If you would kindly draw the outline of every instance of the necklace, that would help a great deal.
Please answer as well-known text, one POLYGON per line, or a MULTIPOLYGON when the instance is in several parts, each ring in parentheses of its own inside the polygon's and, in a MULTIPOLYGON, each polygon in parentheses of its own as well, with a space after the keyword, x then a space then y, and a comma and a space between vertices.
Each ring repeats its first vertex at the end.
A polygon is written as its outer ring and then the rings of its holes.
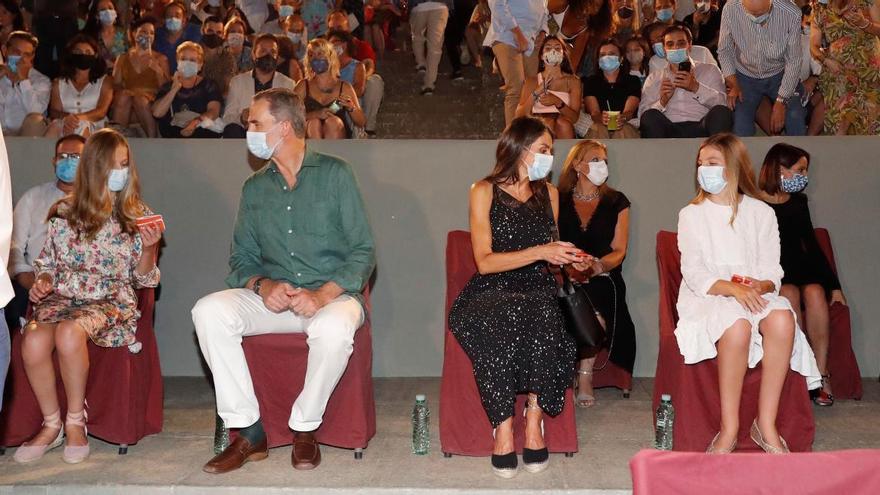
POLYGON ((576 190, 573 190, 572 195, 575 200, 584 202, 588 202, 592 201, 596 199, 601 195, 599 189, 592 193, 588 194, 583 194, 576 190))

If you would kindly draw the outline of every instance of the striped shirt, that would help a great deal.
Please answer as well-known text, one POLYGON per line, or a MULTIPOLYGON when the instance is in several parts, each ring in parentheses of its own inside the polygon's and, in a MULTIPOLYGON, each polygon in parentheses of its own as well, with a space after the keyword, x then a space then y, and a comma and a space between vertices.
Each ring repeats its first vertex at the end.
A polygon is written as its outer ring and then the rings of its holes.
POLYGON ((801 11, 791 0, 778 0, 773 2, 769 19, 762 24, 757 24, 751 21, 743 6, 742 0, 729 0, 723 9, 717 54, 722 72, 725 78, 738 72, 746 76, 758 79, 765 79, 784 72, 783 78, 778 92, 779 97, 787 99, 794 93, 800 78, 802 58, 801 31, 801 11))

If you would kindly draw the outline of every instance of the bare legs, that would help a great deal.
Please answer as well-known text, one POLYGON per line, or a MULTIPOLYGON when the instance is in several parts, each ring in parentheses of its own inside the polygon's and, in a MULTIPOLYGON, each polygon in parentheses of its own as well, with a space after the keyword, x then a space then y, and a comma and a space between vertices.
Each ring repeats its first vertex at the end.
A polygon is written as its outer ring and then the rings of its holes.
MULTIPOLYGON (((780 396, 790 365, 790 359, 794 340, 795 320, 788 310, 774 310, 760 322, 759 329, 763 337, 763 346, 762 373, 759 399, 757 423, 765 442, 774 447, 782 448, 776 425, 780 396)), ((717 346, 718 352, 719 383, 721 407, 721 429, 715 445, 716 449, 727 449, 735 442, 739 428, 739 411, 744 377, 748 366, 748 358, 751 335, 751 324, 745 320, 739 320, 724 332, 717 346)))
POLYGON ((344 124, 340 118, 335 116, 331 116, 324 120, 316 119, 311 119, 307 121, 306 128, 306 134, 308 139, 343 139, 347 138, 344 124))
MULTIPOLYGON (((824 288, 818 284, 811 284, 801 287, 787 284, 782 286, 780 294, 789 300, 797 315, 797 320, 800 326, 806 333, 815 356, 818 368, 822 375, 828 375, 828 354, 830 335, 830 321, 829 308, 824 288), (806 315, 803 314, 802 307, 806 307, 806 315)), ((827 394, 832 393, 830 384, 826 379, 823 383, 823 387, 827 394)))
POLYGON ((124 126, 128 126, 131 121, 131 115, 133 110, 138 122, 141 126, 148 137, 153 138, 158 137, 158 127, 150 109, 151 102, 146 96, 138 95, 132 95, 130 92, 122 91, 115 96, 112 111, 112 121, 124 126))
MULTIPOLYGON (((59 411, 57 396, 55 371, 52 360, 52 352, 58 350, 59 368, 66 393, 68 413, 80 413, 84 410, 85 390, 89 367, 86 332, 74 321, 64 321, 57 324, 40 324, 32 323, 27 326, 22 343, 22 352, 24 365, 28 380, 35 394, 43 416, 49 416, 59 411)), ((66 426, 67 445, 74 446, 82 446, 87 444, 85 432, 81 426, 66 426)), ((43 445, 51 443, 57 435, 57 429, 44 427, 30 443, 36 445, 43 445)))
MULTIPOLYGON (((536 450, 544 448, 545 446, 541 424, 543 419, 543 411, 539 409, 529 408, 526 413, 525 448, 536 450)), ((495 433, 495 439, 494 443, 493 454, 500 455, 509 454, 515 450, 513 431, 513 417, 509 417, 497 426, 495 433)), ((534 394, 529 394, 529 401, 537 400, 537 396, 534 394)))

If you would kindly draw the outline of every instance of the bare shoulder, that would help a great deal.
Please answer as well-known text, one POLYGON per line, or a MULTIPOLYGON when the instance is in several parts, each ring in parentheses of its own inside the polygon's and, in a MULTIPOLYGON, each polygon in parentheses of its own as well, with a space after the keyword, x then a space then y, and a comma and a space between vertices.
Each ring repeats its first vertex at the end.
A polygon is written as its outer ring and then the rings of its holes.
POLYGON ((481 180, 476 182, 471 185, 470 194, 472 198, 479 198, 486 197, 490 196, 492 192, 493 186, 489 181, 485 180, 481 180))

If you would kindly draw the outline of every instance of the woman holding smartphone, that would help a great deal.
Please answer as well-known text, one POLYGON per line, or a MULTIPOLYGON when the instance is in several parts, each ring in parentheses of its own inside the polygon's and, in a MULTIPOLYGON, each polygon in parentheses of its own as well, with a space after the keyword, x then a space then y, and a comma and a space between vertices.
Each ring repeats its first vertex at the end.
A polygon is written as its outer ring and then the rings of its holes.
POLYGON ((708 447, 707 453, 720 454, 735 450, 739 427, 739 410, 744 377, 747 370, 761 363, 762 371, 757 416, 751 425, 750 436, 766 453, 788 453, 788 446, 778 432, 776 422, 782 388, 790 368, 806 377, 809 389, 817 388, 822 380, 811 349, 799 327, 789 301, 779 294, 783 272, 780 263, 780 241, 776 217, 772 209, 759 199, 761 195, 754 182, 751 163, 744 144, 732 134, 719 134, 705 140, 699 152, 695 169, 697 196, 679 213, 678 234, 682 277, 677 306, 679 321, 675 333, 685 363, 692 364, 718 356, 721 421, 720 430, 708 447))
POLYGON ((157 265, 157 246, 162 234, 158 226, 137 227, 136 219, 152 213, 140 198, 138 174, 130 155, 128 143, 122 135, 110 129, 103 129, 92 135, 86 143, 78 168, 73 192, 54 205, 49 213, 47 240, 41 253, 34 263, 36 281, 30 291, 30 300, 33 305, 33 318, 23 329, 22 355, 27 376, 44 418, 41 432, 16 450, 14 460, 24 463, 38 460, 48 451, 65 443, 62 460, 72 464, 84 461, 89 455, 85 393, 89 370, 88 340, 102 347, 127 347, 134 353, 141 351, 136 336, 138 314, 135 288, 157 286, 160 275, 157 265), (57 351, 60 372, 66 395, 66 418, 62 424, 56 388, 56 374, 51 357, 57 351))

